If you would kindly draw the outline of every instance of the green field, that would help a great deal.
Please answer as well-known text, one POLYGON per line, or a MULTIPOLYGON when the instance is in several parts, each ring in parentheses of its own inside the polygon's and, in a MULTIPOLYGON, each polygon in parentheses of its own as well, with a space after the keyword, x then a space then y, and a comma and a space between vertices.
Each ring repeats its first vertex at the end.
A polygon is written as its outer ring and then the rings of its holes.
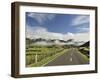
POLYGON ((32 45, 29 46, 28 44, 26 47, 26 67, 37 67, 35 66, 39 67, 37 66, 43 66, 47 63, 59 56, 63 54, 64 54, 65 50, 66 52, 67 50, 68 49, 62 46, 56 45, 49 46, 37 45, 32 44, 32 45))

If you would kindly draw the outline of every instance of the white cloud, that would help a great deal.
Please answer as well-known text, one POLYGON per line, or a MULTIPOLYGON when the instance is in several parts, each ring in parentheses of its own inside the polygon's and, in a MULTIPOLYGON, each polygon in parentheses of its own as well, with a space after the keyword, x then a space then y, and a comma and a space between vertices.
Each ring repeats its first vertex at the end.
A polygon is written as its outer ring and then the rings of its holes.
POLYGON ((73 33, 75 34, 71 33, 73 36, 69 35, 69 34, 68 32, 65 36, 64 34, 64 40, 73 39, 75 40, 73 41, 82 41, 86 42, 89 41, 89 33, 73 33))
POLYGON ((35 27, 27 26, 26 31, 26 37, 29 38, 33 39, 34 38, 38 38, 51 39, 62 39, 63 37, 64 36, 60 33, 49 32, 46 28, 38 26, 35 27))
POLYGON ((90 20, 88 19, 90 19, 89 16, 79 16, 75 17, 72 21, 71 26, 77 27, 76 28, 78 33, 79 32, 89 32, 89 25, 88 24, 90 20))
POLYGON ((72 25, 75 26, 81 25, 84 24, 89 23, 89 16, 79 16, 75 17, 72 21, 72 25))
POLYGON ((35 19, 38 23, 42 24, 43 23, 47 20, 52 20, 55 16, 57 14, 51 14, 39 13, 28 13, 28 16, 35 19))
POLYGON ((46 28, 38 26, 34 27, 28 26, 26 28, 26 37, 29 38, 34 39, 38 38, 51 39, 58 39, 63 40, 74 39, 74 41, 85 41, 83 42, 89 41, 89 33, 76 33, 74 34, 69 32, 65 34, 59 33, 49 32, 46 28))
POLYGON ((72 37, 74 36, 74 34, 69 32, 66 34, 72 37))
POLYGON ((78 32, 89 32, 89 28, 87 27, 78 27, 77 30, 78 28, 78 32))

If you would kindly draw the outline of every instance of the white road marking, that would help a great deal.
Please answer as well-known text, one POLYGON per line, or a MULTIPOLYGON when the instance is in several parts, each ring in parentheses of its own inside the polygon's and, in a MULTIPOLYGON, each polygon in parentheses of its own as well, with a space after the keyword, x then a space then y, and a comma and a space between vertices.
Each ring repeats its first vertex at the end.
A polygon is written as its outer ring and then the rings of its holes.
POLYGON ((72 62, 73 59, 72 58, 73 53, 71 53, 70 61, 72 62))

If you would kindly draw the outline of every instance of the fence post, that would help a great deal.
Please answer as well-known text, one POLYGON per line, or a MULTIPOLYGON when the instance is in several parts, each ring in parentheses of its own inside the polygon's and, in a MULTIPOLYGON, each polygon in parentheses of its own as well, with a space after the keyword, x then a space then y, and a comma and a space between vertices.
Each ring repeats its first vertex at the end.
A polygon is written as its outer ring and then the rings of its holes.
POLYGON ((37 53, 36 52, 35 59, 35 63, 39 62, 38 61, 37 57, 38 57, 37 53))

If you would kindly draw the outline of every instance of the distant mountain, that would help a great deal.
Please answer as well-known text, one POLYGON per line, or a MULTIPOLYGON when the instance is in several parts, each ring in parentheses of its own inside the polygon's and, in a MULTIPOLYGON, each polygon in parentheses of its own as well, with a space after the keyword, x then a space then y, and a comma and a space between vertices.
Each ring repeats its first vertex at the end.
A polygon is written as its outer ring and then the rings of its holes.
POLYGON ((65 42, 69 43, 67 42, 73 42, 75 40, 73 39, 69 39, 65 42))
POLYGON ((71 45, 78 46, 84 44, 84 42, 82 41, 74 41, 74 39, 69 39, 65 41, 66 40, 53 39, 47 39, 49 40, 41 38, 33 39, 26 38, 26 43, 29 44, 33 43, 36 44, 41 44, 45 45, 43 44, 48 45, 56 44, 61 45, 71 45))
POLYGON ((26 44, 31 44, 32 42, 32 40, 28 38, 26 38, 26 44))
POLYGON ((90 43, 89 41, 80 46, 81 47, 89 47, 90 43))
POLYGON ((74 45, 79 46, 84 44, 86 42, 82 41, 74 41, 74 45))

